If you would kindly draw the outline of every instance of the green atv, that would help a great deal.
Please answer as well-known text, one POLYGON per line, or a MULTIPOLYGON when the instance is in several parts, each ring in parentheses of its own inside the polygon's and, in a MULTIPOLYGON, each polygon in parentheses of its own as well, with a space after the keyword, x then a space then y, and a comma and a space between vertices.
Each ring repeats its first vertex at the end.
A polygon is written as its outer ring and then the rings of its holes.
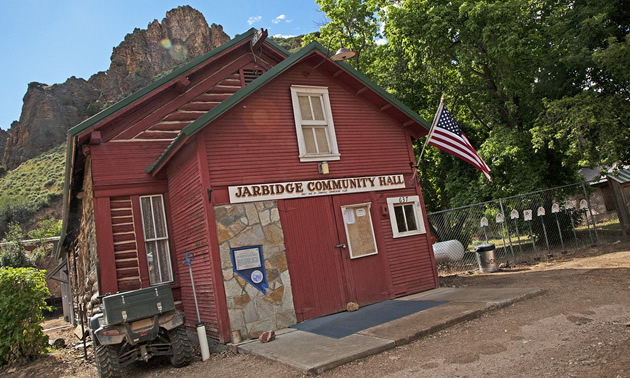
POLYGON ((95 357, 100 377, 121 377, 122 369, 135 361, 148 361, 151 357, 160 355, 169 356, 171 364, 175 367, 182 367, 190 364, 192 358, 191 343, 183 323, 183 314, 175 309, 173 298, 169 283, 157 286, 110 295, 102 297, 101 312, 91 318, 90 325, 95 351, 95 357))

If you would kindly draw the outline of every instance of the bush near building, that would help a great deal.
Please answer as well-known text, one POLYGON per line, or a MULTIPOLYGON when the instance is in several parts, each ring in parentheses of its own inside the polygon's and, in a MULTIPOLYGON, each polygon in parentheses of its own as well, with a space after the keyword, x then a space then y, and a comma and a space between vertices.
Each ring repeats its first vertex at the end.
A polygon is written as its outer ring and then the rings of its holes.
POLYGON ((45 281, 45 271, 38 270, 33 268, 21 268, 1 267, 0 272, 0 365, 20 363, 31 360, 47 350, 48 344, 48 337, 44 334, 40 323, 43 319, 42 311, 47 308, 45 298, 50 294, 45 281))

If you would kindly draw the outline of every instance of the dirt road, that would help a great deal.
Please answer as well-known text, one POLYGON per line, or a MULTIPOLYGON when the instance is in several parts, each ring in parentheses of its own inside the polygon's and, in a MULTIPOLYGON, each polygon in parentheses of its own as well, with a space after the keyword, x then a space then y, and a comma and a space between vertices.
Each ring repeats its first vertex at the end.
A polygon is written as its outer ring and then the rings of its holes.
MULTIPOLYGON (((600 249, 584 250, 558 259, 533 266, 519 266, 512 270, 489 274, 466 274, 441 278, 441 286, 470 287, 541 287, 546 292, 534 298, 485 314, 480 318, 465 322, 410 344, 361 360, 343 366, 323 374, 324 377, 372 376, 387 377, 476 377, 485 375, 519 377, 531 376, 630 377, 630 245, 626 244, 600 249)), ((176 375, 182 377, 234 376, 257 377, 263 376, 286 377, 303 376, 299 371, 254 356, 238 355, 227 352, 214 355, 206 362, 196 362, 187 368, 175 369, 161 362, 134 365, 128 371, 128 377, 158 377, 176 375)), ((96 370, 92 365, 82 362, 80 354, 64 351, 37 361, 26 367, 16 368, 9 376, 95 376, 96 370)), ((5 368, 0 375, 9 373, 5 368)))

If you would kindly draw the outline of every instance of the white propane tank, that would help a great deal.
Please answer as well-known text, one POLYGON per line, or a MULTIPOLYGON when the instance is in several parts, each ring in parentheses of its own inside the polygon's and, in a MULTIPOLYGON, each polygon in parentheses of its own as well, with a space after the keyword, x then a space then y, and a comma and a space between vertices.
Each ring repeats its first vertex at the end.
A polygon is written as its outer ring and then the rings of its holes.
POLYGON ((459 261, 463 259, 465 251, 463 245, 457 240, 447 240, 449 241, 437 242, 433 244, 433 249, 436 263, 445 263, 459 261))

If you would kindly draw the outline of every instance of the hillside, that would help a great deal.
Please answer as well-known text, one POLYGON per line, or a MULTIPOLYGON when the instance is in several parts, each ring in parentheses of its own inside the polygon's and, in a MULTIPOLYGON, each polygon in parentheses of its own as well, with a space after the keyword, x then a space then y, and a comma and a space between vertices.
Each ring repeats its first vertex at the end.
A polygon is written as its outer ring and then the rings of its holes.
POLYGON ((60 218, 60 206, 64 182, 65 144, 62 144, 33 159, 27 161, 0 178, 0 237, 4 234, 10 221, 22 224, 26 230, 32 229, 40 219, 49 217, 60 218))

